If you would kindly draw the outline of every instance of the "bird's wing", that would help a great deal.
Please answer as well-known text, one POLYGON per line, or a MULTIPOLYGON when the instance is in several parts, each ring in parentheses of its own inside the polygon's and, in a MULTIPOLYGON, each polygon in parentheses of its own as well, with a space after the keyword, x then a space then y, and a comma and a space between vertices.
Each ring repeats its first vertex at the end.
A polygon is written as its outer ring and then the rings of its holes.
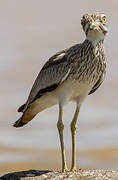
POLYGON ((24 112, 30 103, 31 103, 38 98, 43 94, 47 92, 49 92, 57 88, 59 84, 63 82, 67 77, 68 76, 70 71, 70 67, 67 61, 66 54, 66 52, 69 50, 67 49, 62 51, 61 51, 57 53, 48 60, 39 73, 33 85, 27 101, 26 104, 21 106, 18 110, 18 112, 24 112))
POLYGON ((96 83, 91 90, 88 95, 92 94, 93 93, 99 88, 102 83, 104 79, 103 77, 99 79, 96 83))

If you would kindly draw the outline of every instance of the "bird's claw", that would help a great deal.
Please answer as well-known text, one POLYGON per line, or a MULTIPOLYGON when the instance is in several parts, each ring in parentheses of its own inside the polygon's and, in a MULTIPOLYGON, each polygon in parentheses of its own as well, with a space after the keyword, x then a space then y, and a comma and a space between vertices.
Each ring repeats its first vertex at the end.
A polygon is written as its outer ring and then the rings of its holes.
POLYGON ((71 168, 72 173, 73 172, 76 172, 77 171, 76 167, 75 167, 71 168))

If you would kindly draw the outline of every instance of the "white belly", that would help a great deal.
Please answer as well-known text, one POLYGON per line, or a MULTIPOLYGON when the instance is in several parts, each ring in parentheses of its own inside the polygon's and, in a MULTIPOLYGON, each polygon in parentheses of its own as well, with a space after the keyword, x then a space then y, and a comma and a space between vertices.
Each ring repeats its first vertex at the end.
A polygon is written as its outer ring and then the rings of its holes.
POLYGON ((93 85, 87 82, 86 83, 80 82, 75 82, 77 81, 73 82, 74 83, 68 81, 68 82, 63 83, 58 89, 57 92, 57 97, 59 102, 63 104, 67 103, 69 101, 73 101, 73 100, 78 102, 80 105, 82 102, 88 94, 90 91, 93 85))
POLYGON ((32 110, 37 114, 39 112, 43 111, 43 110, 52 106, 59 103, 62 105, 69 102, 70 101, 77 101, 77 103, 81 104, 90 91, 92 87, 93 86, 89 84, 91 83, 83 83, 73 82, 67 81, 63 83, 57 88, 57 89, 49 93, 47 93, 35 101, 31 106, 32 106, 32 110))

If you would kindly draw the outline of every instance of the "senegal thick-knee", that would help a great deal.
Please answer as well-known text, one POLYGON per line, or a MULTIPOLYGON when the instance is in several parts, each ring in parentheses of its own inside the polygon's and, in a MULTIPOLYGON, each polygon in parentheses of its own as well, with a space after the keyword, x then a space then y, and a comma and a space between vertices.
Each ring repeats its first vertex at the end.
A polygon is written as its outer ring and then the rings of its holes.
POLYGON ((57 128, 58 128, 61 147, 62 161, 62 170, 63 172, 68 170, 67 167, 65 154, 63 134, 64 129, 63 118, 62 120, 63 114, 63 108, 64 104, 70 101, 76 101, 76 109, 75 114, 71 123, 70 127, 72 138, 72 156, 71 171, 76 171, 76 136, 77 120, 81 105, 87 96, 95 92, 99 87, 102 83, 105 77, 106 71, 106 57, 104 51, 104 38, 108 31, 107 27, 106 18, 105 14, 96 13, 94 14, 84 14, 81 20, 81 24, 86 36, 85 40, 81 44, 77 44, 71 47, 61 51, 52 56, 45 64, 39 73, 34 83, 28 98, 25 104, 21 106, 17 111, 22 112, 22 116, 15 122, 14 127, 21 127, 25 125, 29 122, 40 112, 47 108, 51 107, 56 104, 59 104, 59 117, 57 123, 57 128))

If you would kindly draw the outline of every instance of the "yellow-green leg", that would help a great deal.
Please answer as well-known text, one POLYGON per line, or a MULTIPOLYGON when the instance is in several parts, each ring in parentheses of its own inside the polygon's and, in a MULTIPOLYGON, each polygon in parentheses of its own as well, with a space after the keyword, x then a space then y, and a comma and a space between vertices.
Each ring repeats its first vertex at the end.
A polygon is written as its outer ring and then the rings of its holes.
POLYGON ((62 120, 62 108, 63 107, 59 106, 59 119, 57 125, 58 130, 59 134, 60 141, 61 147, 62 161, 62 172, 64 172, 68 171, 66 163, 65 151, 64 148, 63 133, 64 126, 62 120))
POLYGON ((74 117, 71 123, 71 128, 72 142, 72 158, 71 171, 73 171, 73 172, 77 170, 76 167, 76 134, 77 124, 77 120, 79 112, 79 106, 76 107, 76 113, 75 111, 74 117))

